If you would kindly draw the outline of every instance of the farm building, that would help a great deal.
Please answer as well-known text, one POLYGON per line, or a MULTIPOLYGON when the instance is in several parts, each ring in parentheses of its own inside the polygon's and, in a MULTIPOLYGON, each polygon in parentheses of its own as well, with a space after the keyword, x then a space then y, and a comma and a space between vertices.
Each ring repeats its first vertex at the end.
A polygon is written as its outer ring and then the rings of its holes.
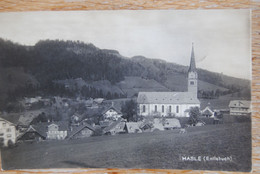
POLYGON ((200 102, 197 97, 198 84, 198 77, 195 63, 195 59, 193 45, 192 46, 192 50, 191 55, 190 66, 188 72, 188 91, 186 92, 139 92, 137 100, 138 108, 138 114, 142 116, 160 116, 164 117, 167 116, 174 115, 178 117, 189 117, 188 110, 192 107, 200 107, 200 102))
POLYGON ((0 141, 1 145, 5 146, 9 146, 9 145, 17 143, 16 142, 16 125, 13 123, 5 119, 0 117, 0 141))
POLYGON ((251 113, 251 102, 246 100, 233 100, 231 101, 230 101, 229 105, 230 111, 230 115, 247 115, 251 113))

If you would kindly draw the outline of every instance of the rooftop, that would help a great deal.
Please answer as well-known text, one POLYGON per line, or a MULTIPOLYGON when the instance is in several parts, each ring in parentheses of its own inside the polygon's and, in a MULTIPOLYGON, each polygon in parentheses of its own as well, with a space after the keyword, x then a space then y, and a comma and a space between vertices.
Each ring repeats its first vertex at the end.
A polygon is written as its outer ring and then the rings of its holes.
POLYGON ((137 100, 137 103, 150 104, 200 104, 200 102, 195 95, 191 92, 139 92, 137 100))

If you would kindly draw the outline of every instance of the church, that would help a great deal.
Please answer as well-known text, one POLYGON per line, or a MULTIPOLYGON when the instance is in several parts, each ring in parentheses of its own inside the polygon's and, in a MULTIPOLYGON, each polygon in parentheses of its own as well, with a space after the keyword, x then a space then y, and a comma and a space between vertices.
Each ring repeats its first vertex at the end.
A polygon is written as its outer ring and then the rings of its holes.
POLYGON ((193 45, 192 43, 192 47, 190 64, 188 72, 188 91, 186 92, 140 92, 139 91, 137 100, 138 110, 138 115, 143 116, 159 116, 163 117, 167 116, 188 117, 189 117, 189 109, 192 107, 199 107, 200 109, 200 102, 197 97, 198 85, 198 76, 195 61, 194 50, 193 45))

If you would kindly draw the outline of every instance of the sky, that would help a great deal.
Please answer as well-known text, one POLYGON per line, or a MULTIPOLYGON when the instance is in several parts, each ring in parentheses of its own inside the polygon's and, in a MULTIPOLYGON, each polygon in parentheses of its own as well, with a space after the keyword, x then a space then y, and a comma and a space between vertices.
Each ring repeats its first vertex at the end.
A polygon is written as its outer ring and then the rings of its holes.
POLYGON ((135 11, 125 10, 123 11, 77 11, 55 12, 20 12, 0 13, 0 38, 7 39, 25 45, 33 45, 40 40, 50 39, 73 40, 79 40, 88 43, 92 43, 96 46, 102 49, 109 49, 118 50, 120 54, 126 57, 132 57, 137 55, 141 55, 150 58, 162 59, 166 61, 188 66, 190 59, 192 43, 194 43, 196 66, 203 69, 245 79, 251 79, 251 63, 250 10, 161 10, 135 11))

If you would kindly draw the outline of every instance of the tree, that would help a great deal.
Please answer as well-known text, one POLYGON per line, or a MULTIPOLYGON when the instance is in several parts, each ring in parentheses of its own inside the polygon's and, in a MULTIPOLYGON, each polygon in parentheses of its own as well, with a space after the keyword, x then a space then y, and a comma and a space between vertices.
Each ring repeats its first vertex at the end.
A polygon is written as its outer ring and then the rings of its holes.
POLYGON ((188 122, 189 124, 194 126, 198 123, 200 114, 200 111, 198 107, 191 107, 189 113, 189 117, 190 115, 188 122))
POLYGON ((136 107, 136 103, 132 100, 128 101, 127 100, 123 106, 122 105, 121 111, 123 114, 123 118, 127 119, 127 121, 134 121, 134 115, 136 115, 137 111, 136 107))

